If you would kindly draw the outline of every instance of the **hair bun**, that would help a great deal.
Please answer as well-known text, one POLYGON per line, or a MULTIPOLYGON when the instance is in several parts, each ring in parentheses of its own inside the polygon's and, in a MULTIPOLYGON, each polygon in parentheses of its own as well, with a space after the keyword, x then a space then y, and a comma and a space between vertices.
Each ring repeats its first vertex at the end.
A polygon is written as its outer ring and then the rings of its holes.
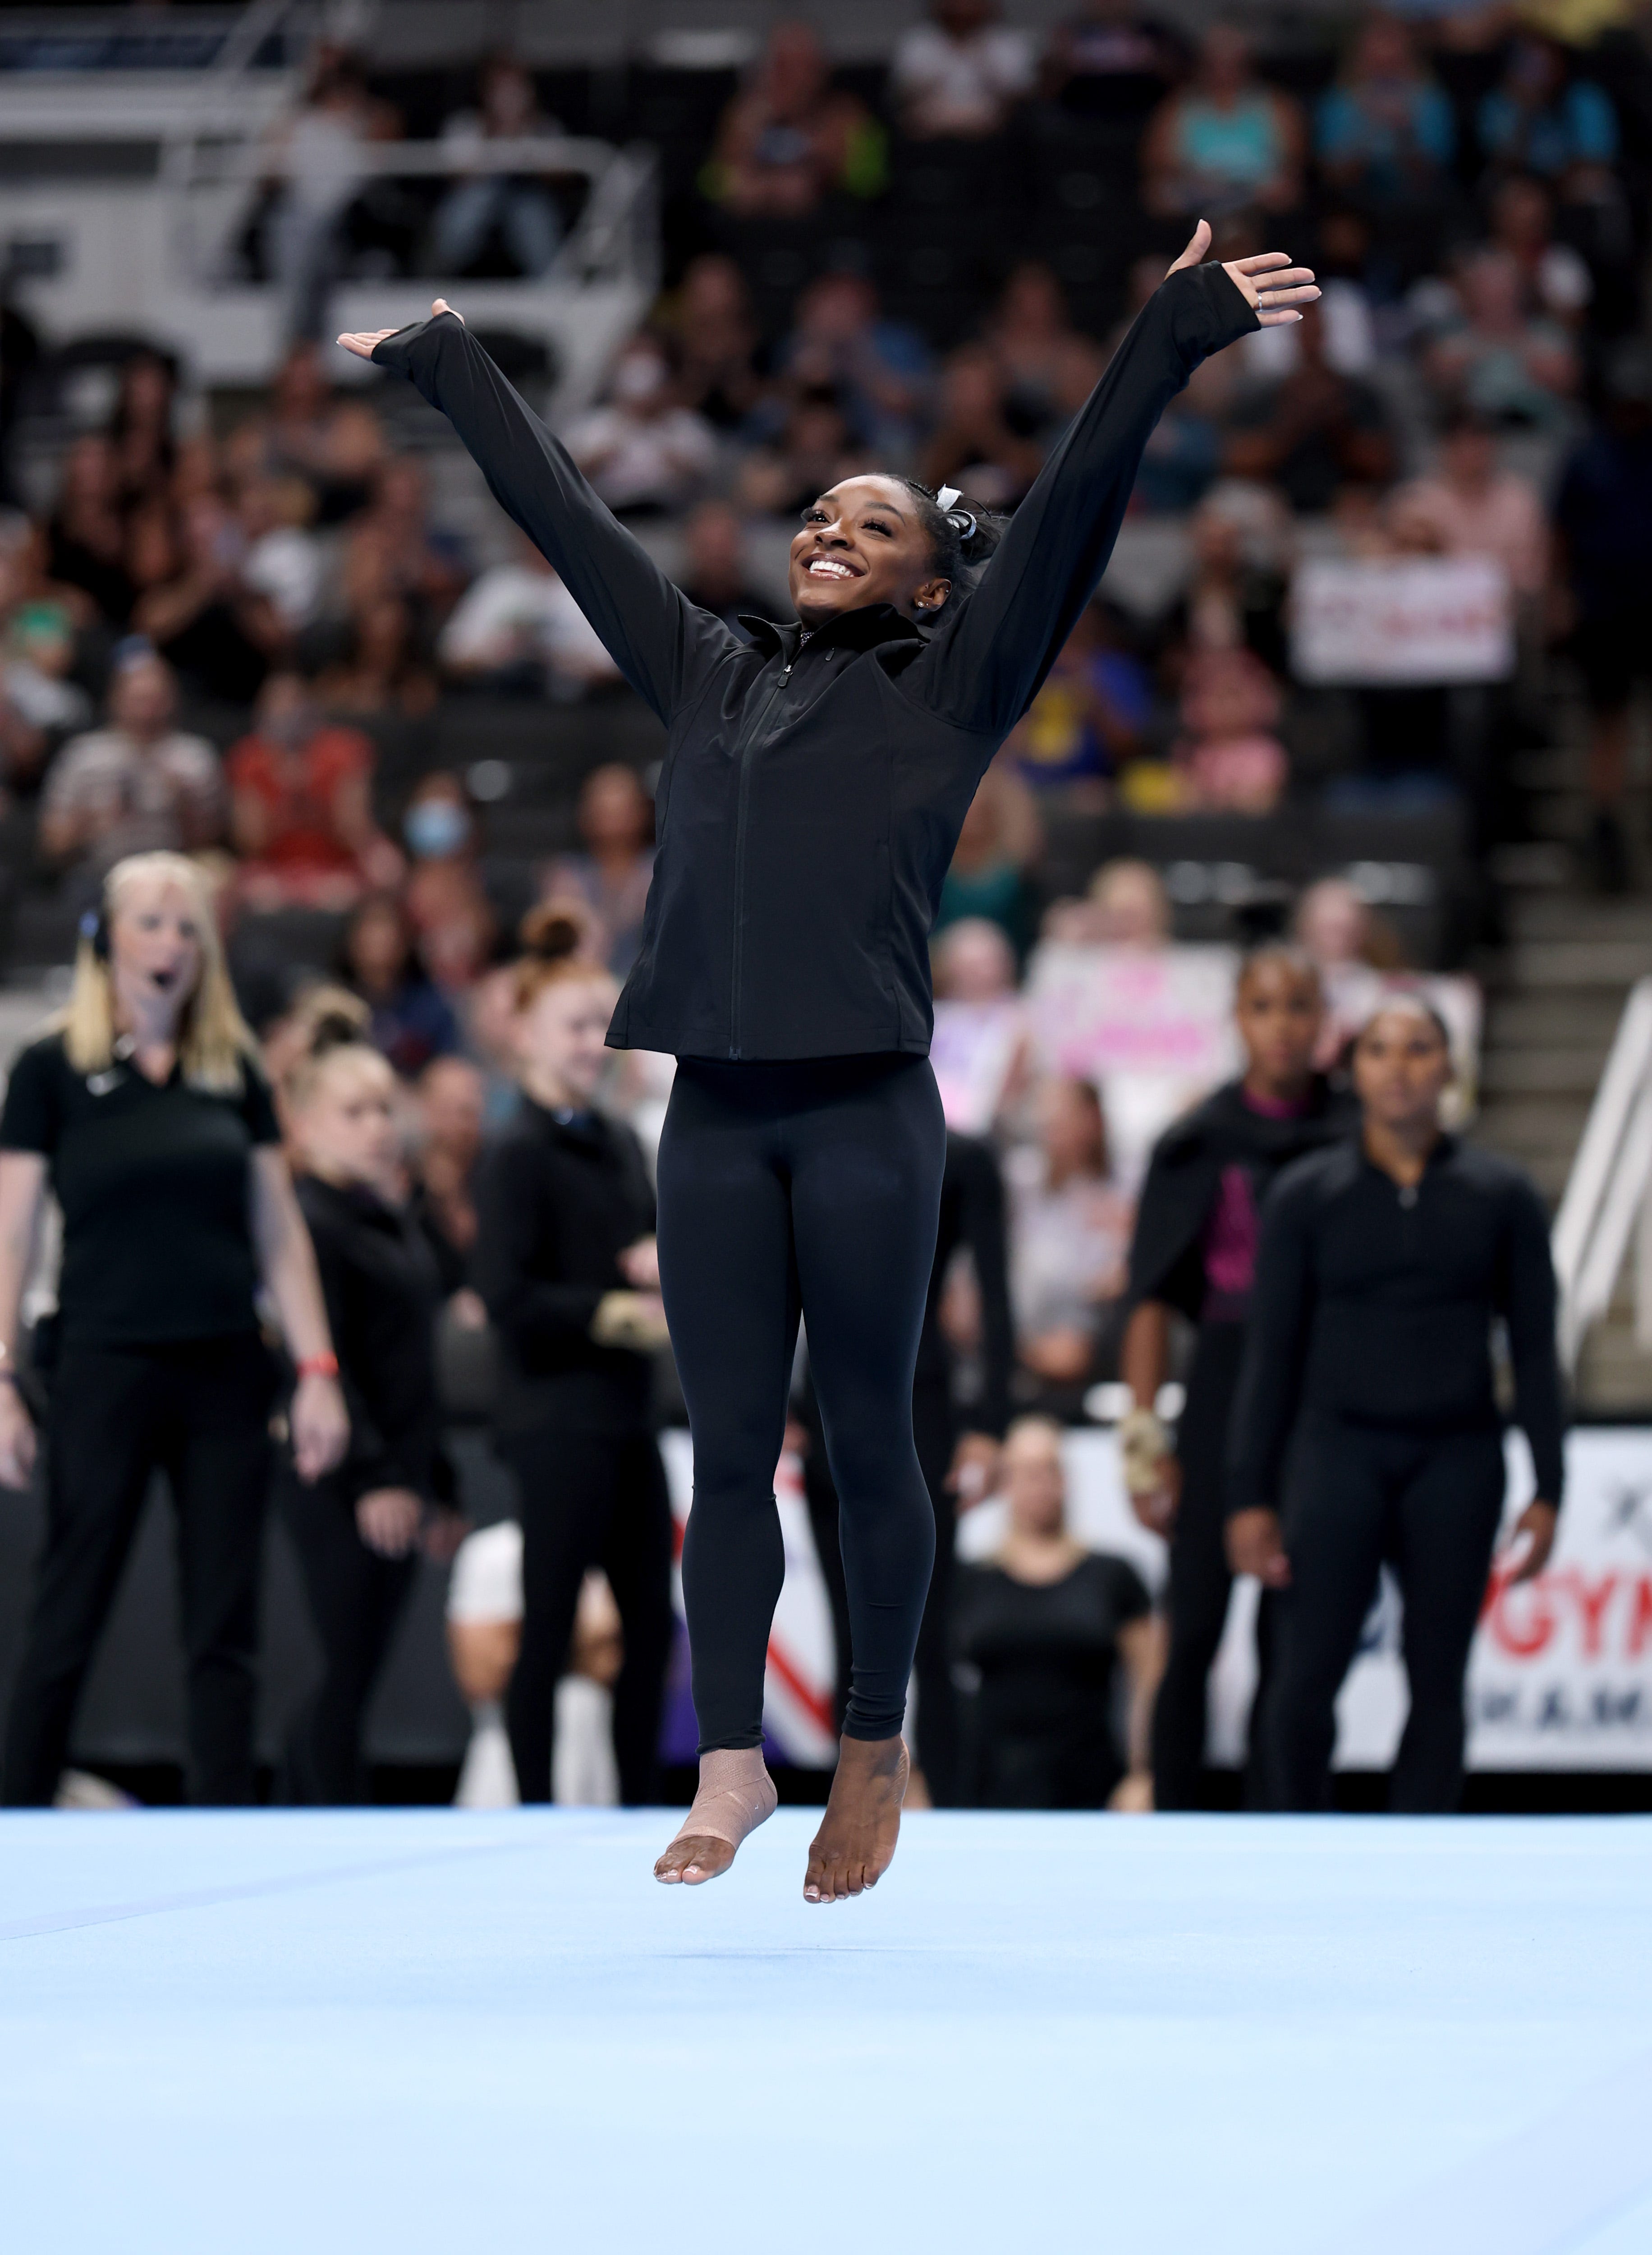
POLYGON ((313 987, 302 996, 292 1013, 303 1032, 303 1053, 313 1061, 339 1048, 360 1044, 367 1040, 372 1014, 366 1001, 340 985, 327 983, 313 987))
POLYGON ((581 924, 563 908, 542 905, 529 910, 523 917, 519 927, 519 939, 525 953, 540 963, 559 962, 579 952, 586 937, 581 924))

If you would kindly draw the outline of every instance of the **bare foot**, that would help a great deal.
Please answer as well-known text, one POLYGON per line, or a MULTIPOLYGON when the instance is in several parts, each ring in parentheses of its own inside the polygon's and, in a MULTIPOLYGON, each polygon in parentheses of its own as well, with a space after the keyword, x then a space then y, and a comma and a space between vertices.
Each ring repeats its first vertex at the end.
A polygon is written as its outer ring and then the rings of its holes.
POLYGON ((656 1861, 653 1870, 657 1879, 667 1884, 700 1884, 722 1874, 732 1863, 735 1852, 734 1844, 708 1834, 680 1835, 656 1861))
POLYGON ((844 1900, 876 1885, 893 1858, 909 1769, 908 1753, 900 1738, 872 1742, 844 1737, 840 1741, 840 1753, 824 1817, 810 1849, 804 1887, 804 1900, 814 1904, 844 1900))
POLYGON ((678 1834, 654 1866, 655 1878, 665 1884, 701 1884, 726 1872, 743 1840, 771 1815, 778 1802, 776 1790, 767 1773, 760 1747, 748 1749, 713 1750, 703 1755, 695 1801, 678 1834))

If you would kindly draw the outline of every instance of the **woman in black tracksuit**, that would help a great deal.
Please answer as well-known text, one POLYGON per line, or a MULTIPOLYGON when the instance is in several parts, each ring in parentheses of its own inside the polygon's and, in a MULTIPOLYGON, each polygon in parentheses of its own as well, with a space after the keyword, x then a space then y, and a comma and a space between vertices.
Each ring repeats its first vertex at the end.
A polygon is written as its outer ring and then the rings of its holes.
POLYGON ((306 1485, 284 1466, 277 1483, 277 1500, 296 1550, 325 1664, 321 1679, 291 1718, 286 1732, 284 1786, 297 1804, 346 1805, 368 1798, 360 1740, 366 1712, 416 1581, 422 1538, 441 1554, 457 1531, 451 1471, 441 1450, 434 1336, 442 1293, 437 1258, 415 1213, 396 1192, 400 1149, 395 1077, 382 1056, 364 1041, 361 1019, 342 1010, 316 1016, 310 1050, 288 1080, 288 1113, 300 1169, 295 1186, 316 1254, 351 1423, 344 1461, 326 1479, 306 1485))
POLYGON ((1254 949, 1239 971, 1235 1018, 1246 1053, 1246 1071, 1170 1127, 1155 1148, 1139 1201, 1130 1254, 1130 1311, 1120 1364, 1137 1405, 1120 1430, 1126 1485, 1143 1522, 1169 1535, 1168 1650, 1152 1712, 1153 1805, 1167 1811, 1198 1807, 1205 1751, 1208 1676, 1224 1632, 1233 1579, 1224 1548, 1228 1430, 1252 1289, 1259 1215, 1272 1182, 1290 1163, 1353 1132, 1358 1107, 1312 1069, 1324 1015, 1320 980, 1311 959, 1278 941, 1254 949), (1169 1317, 1173 1310, 1195 1327, 1195 1344, 1172 1454, 1154 1406, 1168 1371, 1169 1317))
POLYGON ((911 1384, 935 1232, 945 1130, 927 1054, 932 1023, 927 940, 962 816, 995 750, 1026 708, 1106 565, 1149 433, 1199 362, 1259 324, 1291 320, 1312 283, 1278 254, 1223 268, 1196 266, 1210 240, 1203 226, 1054 452, 976 587, 965 572, 992 544, 977 519, 899 477, 852 478, 811 504, 790 555, 797 626, 753 622, 751 643, 685 599, 602 507, 568 458, 442 303, 425 325, 346 342, 409 377, 454 424, 501 503, 556 567, 622 671, 669 730, 658 797, 659 845, 641 949, 609 1032, 613 1045, 671 1050, 680 1062, 659 1157, 662 1282, 696 1450, 696 1497, 683 1564, 702 1758, 701 1802, 657 1868, 666 1879, 712 1877, 774 1801, 760 1758, 764 1654, 784 1561, 773 1490, 800 1309, 805 1316, 842 1519, 855 1673, 836 1776, 804 1889, 813 1901, 859 1892, 892 1855, 906 1766, 899 1732, 933 1551, 933 1517, 911 1435, 911 1384))
POLYGON ((514 974, 522 1100, 508 1128, 485 1150, 476 1184, 478 1232, 471 1272, 498 1333, 501 1361, 495 1445, 515 1475, 523 1539, 523 1623, 506 1714, 522 1800, 550 1799, 555 1687, 564 1668, 584 1575, 597 1564, 607 1574, 624 1628, 624 1661, 614 1688, 612 1728, 621 1797, 629 1805, 654 1800, 663 1684, 671 1638, 672 1517, 650 1415, 650 1347, 665 1342, 654 1247, 654 1202, 640 1149, 630 1128, 593 1107, 592 1096, 610 1060, 604 1041, 615 990, 606 968, 577 954, 580 931, 568 918, 541 910, 527 920, 528 952, 514 974))
POLYGON ((1355 1043, 1354 1077, 1363 1114, 1361 1135, 1300 1162, 1278 1179, 1264 1213, 1230 1460, 1228 1538, 1233 1563, 1278 1593, 1275 1665, 1260 1726, 1268 1800, 1279 1808, 1310 1811, 1327 1805, 1336 1701, 1385 1561, 1400 1581, 1410 1707, 1392 1779, 1390 1806, 1409 1814, 1451 1811, 1461 1791, 1466 1670, 1503 1507, 1506 1474, 1490 1349, 1494 1321, 1506 1324, 1518 1418, 1530 1445, 1537 1486, 1508 1554, 1515 1579, 1536 1574, 1551 1549, 1563 1479, 1561 1392, 1555 1344, 1555 1287, 1545 1216, 1534 1188, 1518 1169, 1442 1131, 1438 1106, 1452 1074, 1446 1029, 1429 1007, 1409 999, 1382 1004, 1355 1043))

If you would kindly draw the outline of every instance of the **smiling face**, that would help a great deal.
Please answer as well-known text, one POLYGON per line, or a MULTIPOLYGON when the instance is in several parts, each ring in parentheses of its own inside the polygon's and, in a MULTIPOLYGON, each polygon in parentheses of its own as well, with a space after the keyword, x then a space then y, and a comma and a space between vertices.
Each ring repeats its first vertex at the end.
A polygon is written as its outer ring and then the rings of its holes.
POLYGON ((935 574, 931 542, 919 518, 917 498, 896 479, 871 474, 843 481, 809 506, 790 551, 789 589, 797 615, 806 628, 816 629, 843 613, 875 603, 887 603, 907 617, 920 617, 939 611, 950 590, 951 580, 935 574))

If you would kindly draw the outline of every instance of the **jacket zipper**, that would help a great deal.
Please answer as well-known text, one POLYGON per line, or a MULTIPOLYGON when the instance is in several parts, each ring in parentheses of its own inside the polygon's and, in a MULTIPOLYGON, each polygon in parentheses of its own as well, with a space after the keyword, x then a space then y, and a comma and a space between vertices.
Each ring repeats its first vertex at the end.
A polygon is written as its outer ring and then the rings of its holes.
POLYGON ((739 1060, 742 1053, 739 1041, 744 928, 743 924, 746 832, 751 762, 760 737, 780 692, 788 682, 795 659, 785 665, 757 723, 749 733, 741 750, 737 806, 729 1050, 731 1060, 739 1060))

